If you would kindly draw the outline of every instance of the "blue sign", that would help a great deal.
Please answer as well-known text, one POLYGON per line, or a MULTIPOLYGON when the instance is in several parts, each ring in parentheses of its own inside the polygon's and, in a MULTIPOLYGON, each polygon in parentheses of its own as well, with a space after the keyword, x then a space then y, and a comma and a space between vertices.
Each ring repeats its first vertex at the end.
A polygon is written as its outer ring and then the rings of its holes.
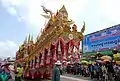
POLYGON ((86 35, 85 36, 82 42, 83 53, 92 52, 101 51, 113 49, 119 49, 120 47, 120 24, 115 26, 114 26, 100 31, 86 35))

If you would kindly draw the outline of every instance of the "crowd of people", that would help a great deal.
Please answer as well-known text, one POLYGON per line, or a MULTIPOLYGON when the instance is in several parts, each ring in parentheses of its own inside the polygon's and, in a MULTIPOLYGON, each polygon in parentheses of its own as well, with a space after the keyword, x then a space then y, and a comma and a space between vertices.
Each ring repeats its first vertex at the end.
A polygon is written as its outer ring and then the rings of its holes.
MULTIPOLYGON (((66 68, 66 71, 68 74, 79 75, 86 77, 91 77, 91 79, 96 79, 102 81, 120 81, 120 65, 116 64, 115 62, 107 61, 105 62, 95 62, 94 64, 90 63, 88 64, 84 63, 80 64, 81 63, 68 64, 66 68)), ((65 71, 64 69, 63 71, 65 71)))

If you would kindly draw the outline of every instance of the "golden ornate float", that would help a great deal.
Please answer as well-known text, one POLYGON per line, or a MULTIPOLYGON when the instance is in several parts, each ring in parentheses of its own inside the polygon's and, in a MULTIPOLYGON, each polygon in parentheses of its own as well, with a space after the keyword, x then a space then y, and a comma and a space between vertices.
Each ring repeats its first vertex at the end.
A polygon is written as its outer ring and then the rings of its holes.
POLYGON ((85 21, 82 27, 80 32, 77 31, 77 27, 71 19, 69 21, 68 17, 68 13, 64 5, 63 6, 56 14, 53 14, 50 10, 46 9, 43 5, 42 7, 46 14, 41 16, 43 16, 49 19, 48 23, 46 24, 44 29, 42 30, 41 35, 38 35, 36 39, 36 42, 33 41, 33 36, 32 38, 29 34, 29 37, 25 39, 24 43, 20 47, 16 54, 16 65, 19 64, 20 64, 23 66, 24 70, 24 77, 35 79, 33 78, 47 78, 51 76, 51 70, 53 67, 54 63, 58 60, 59 60, 62 62, 65 60, 67 60, 69 55, 70 55, 73 53, 73 49, 76 48, 78 51, 79 49, 80 41, 83 40, 83 34, 85 30, 85 21))

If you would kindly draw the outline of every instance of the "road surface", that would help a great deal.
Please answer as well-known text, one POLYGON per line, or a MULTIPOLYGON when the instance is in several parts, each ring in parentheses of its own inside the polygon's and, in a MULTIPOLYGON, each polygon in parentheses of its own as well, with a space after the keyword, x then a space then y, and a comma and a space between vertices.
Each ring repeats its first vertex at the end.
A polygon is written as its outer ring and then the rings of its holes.
MULTIPOLYGON (((84 77, 73 75, 65 74, 67 75, 61 75, 60 81, 91 81, 90 78, 86 77, 84 77)), ((11 79, 8 81, 15 81, 15 78, 11 79)), ((12 76, 14 76, 15 77, 13 72, 12 74, 11 72, 12 76)), ((27 80, 30 81, 35 81, 33 80, 27 80)), ((50 81, 52 80, 47 80, 50 81)), ((45 81, 47 81, 46 79, 45 81)))
POLYGON ((61 80, 59 81, 89 81, 91 80, 86 80, 82 78, 82 80, 80 77, 78 78, 65 76, 61 76, 61 80))

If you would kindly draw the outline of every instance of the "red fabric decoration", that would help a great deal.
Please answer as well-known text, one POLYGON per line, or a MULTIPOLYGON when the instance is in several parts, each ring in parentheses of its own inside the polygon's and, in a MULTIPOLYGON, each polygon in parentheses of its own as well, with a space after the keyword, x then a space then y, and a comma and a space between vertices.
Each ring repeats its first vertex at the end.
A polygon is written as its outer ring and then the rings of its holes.
POLYGON ((47 65, 50 64, 50 47, 48 50, 46 63, 47 65))
POLYGON ((35 69, 35 59, 33 59, 32 68, 33 69, 35 69))
POLYGON ((57 62, 57 55, 56 51, 58 51, 56 49, 56 45, 54 49, 56 50, 54 50, 53 59, 53 63, 57 62))
POLYGON ((66 49, 64 45, 64 49, 63 60, 67 60, 66 55, 66 49))
POLYGON ((39 56, 36 56, 37 61, 36 64, 36 68, 39 68, 39 56))
POLYGON ((40 67, 44 66, 44 53, 42 53, 42 54, 41 60, 40 67))

